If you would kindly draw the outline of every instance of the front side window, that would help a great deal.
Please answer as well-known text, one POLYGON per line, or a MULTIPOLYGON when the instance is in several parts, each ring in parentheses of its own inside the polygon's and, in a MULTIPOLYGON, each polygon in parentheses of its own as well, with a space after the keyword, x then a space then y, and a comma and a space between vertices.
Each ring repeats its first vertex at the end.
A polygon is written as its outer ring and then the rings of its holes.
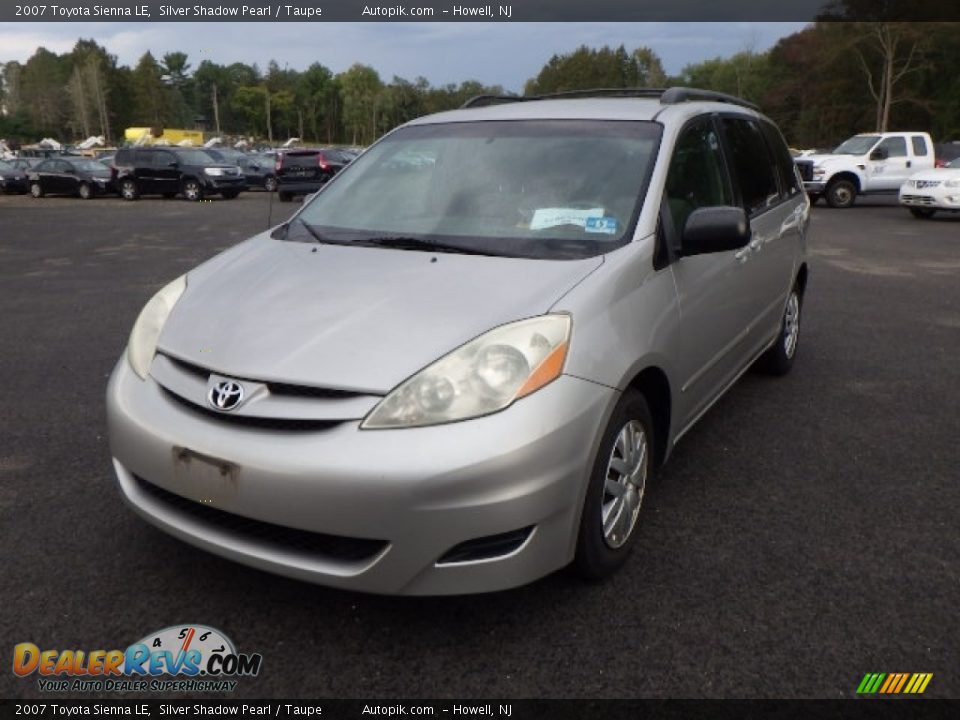
POLYGON ((779 200, 779 188, 771 158, 758 123, 750 119, 726 117, 722 121, 730 153, 731 171, 739 188, 744 209, 751 215, 761 212, 779 200))
POLYGON ((419 125, 403 128, 383 139, 346 167, 297 217, 322 241, 364 244, 413 244, 440 243, 469 252, 535 258, 577 258, 603 253, 629 242, 659 143, 661 126, 651 122, 576 120, 516 120, 419 125))
POLYGON ((802 189, 794 160, 779 130, 769 122, 763 121, 761 126, 769 148, 775 159, 780 181, 783 197, 790 197, 800 193, 802 189))
POLYGON ((733 204, 732 192, 726 174, 719 138, 711 118, 702 118, 685 128, 678 138, 670 164, 666 188, 666 195, 675 230, 680 236, 690 214, 699 207, 728 206, 733 204))
POLYGON ((886 158, 907 157, 906 139, 902 137, 888 137, 881 142, 877 147, 878 150, 886 150, 886 158))

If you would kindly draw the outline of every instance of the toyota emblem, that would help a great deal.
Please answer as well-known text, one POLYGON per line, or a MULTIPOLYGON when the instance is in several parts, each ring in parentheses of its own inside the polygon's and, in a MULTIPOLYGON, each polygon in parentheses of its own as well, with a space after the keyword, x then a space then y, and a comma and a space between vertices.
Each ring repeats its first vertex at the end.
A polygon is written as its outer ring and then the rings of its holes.
POLYGON ((208 401, 211 406, 219 410, 228 411, 234 409, 240 405, 244 396, 244 388, 238 383, 231 380, 223 380, 212 386, 208 395, 208 401))

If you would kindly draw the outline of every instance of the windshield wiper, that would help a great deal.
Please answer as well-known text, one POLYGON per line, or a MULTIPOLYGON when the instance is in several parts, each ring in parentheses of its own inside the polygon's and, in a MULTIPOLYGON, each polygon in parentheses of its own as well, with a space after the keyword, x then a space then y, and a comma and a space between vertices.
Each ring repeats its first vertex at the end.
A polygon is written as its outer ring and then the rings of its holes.
POLYGON ((491 256, 499 256, 499 254, 475 248, 405 236, 372 236, 367 238, 359 239, 347 244, 354 244, 366 246, 376 246, 407 250, 420 250, 449 253, 491 256))

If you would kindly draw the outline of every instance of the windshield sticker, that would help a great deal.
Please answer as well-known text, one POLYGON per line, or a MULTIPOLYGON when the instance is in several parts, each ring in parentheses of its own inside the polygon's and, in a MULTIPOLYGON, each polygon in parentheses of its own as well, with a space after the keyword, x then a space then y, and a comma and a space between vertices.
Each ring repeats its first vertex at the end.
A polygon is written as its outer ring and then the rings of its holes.
POLYGON ((537 230, 566 225, 573 225, 585 227, 588 218, 602 217, 605 211, 602 207, 588 209, 562 208, 545 208, 537 209, 534 213, 530 225, 530 230, 537 230))
POLYGON ((585 231, 591 233, 616 234, 618 231, 618 222, 616 218, 612 216, 607 216, 603 217, 590 217, 586 218, 585 231))

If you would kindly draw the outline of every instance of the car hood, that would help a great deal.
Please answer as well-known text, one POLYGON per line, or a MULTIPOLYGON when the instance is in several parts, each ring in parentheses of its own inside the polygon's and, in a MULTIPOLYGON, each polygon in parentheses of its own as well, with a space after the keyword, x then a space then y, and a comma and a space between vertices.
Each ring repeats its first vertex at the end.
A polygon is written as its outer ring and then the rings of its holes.
POLYGON ((960 178, 960 169, 946 168, 939 168, 941 169, 927 170, 910 175, 908 182, 919 180, 928 181, 941 181, 954 180, 960 178))
POLYGON ((799 161, 812 161, 815 166, 823 166, 834 162, 851 163, 861 159, 864 156, 859 156, 844 154, 817 154, 807 156, 802 158, 798 158, 799 161))
POLYGON ((537 260, 300 243, 274 240, 263 234, 226 252, 189 274, 187 289, 171 313, 157 343, 161 352, 232 377, 383 394, 422 368, 489 329, 508 322, 545 313, 566 292, 603 263, 602 256, 580 260, 537 260))

